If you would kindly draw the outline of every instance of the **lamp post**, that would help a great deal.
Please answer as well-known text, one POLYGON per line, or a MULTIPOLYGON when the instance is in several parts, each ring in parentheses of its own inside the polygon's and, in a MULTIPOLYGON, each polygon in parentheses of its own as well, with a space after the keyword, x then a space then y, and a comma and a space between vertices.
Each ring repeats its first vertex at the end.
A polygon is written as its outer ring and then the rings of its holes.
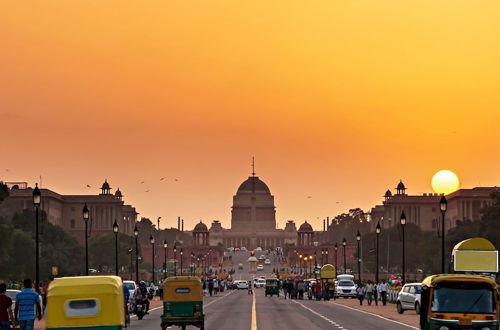
POLYGON ((119 272, 118 265, 118 233, 119 227, 115 219, 114 223, 113 224, 113 231, 115 235, 115 274, 117 277, 119 272))
POLYGON ((344 267, 344 271, 345 275, 347 273, 346 262, 346 247, 347 243, 345 238, 344 236, 342 243, 343 247, 343 251, 344 267))
POLYGON ((402 244, 403 242, 402 249, 402 281, 404 285, 406 283, 405 272, 406 272, 405 265, 405 232, 406 216, 404 212, 405 211, 403 211, 400 217, 400 222, 402 230, 402 244))
POLYGON ((324 265, 325 261, 324 263, 325 252, 323 248, 321 251, 321 256, 322 254, 321 259, 321 265, 324 265))
POLYGON ((198 272, 198 268, 200 268, 199 261, 200 263, 200 259, 198 256, 196 259, 196 265, 195 274, 199 273, 198 272))
POLYGON ((82 210, 82 214, 85 225, 85 275, 88 276, 88 271, 89 267, 88 262, 88 226, 89 214, 89 210, 86 203, 85 203, 83 208, 82 210))
POLYGON ((309 273, 311 277, 312 274, 312 262, 313 256, 311 256, 313 255, 309 256, 309 273))
POLYGON ((329 259, 328 254, 329 256, 329 252, 328 248, 326 249, 325 250, 325 260, 327 265, 329 263, 329 259))
POLYGON ((442 214, 442 223, 441 228, 442 232, 441 234, 442 238, 441 251, 442 256, 441 265, 442 270, 440 271, 445 274, 445 214, 447 210, 447 201, 444 195, 441 197, 440 204, 440 210, 442 214))
POLYGON ((379 222, 378 221, 376 228, 376 277, 375 279, 376 283, 379 283, 379 238, 381 231, 381 227, 379 222))
POLYGON ((338 271, 338 264, 337 262, 338 258, 337 260, 338 254, 338 245, 336 241, 334 246, 335 256, 335 269, 337 273, 338 271))
POLYGON ((361 235, 358 229, 356 237, 357 242, 357 246, 358 254, 357 252, 358 262, 358 278, 360 284, 361 282, 361 260, 360 249, 361 235))
POLYGON ((180 254, 180 271, 182 277, 183 274, 183 250, 181 247, 180 254))
POLYGON ((150 241, 152 248, 152 282, 154 285, 155 281, 155 240, 152 234, 150 236, 150 241))
POLYGON ((177 276, 177 260, 176 256, 177 248, 175 242, 174 244, 174 249, 173 247, 174 255, 174 276, 177 276))
POLYGON ((35 207, 36 225, 36 239, 35 237, 36 243, 35 241, 36 246, 35 251, 36 255, 35 268, 35 288, 37 293, 39 293, 39 208, 41 204, 41 193, 39 189, 37 183, 33 191, 33 203, 35 207))
POLYGON ((138 236, 139 232, 137 226, 135 226, 134 230, 135 246, 136 258, 135 263, 136 281, 137 285, 139 282, 139 261, 138 240, 138 236))
POLYGON ((163 241, 164 253, 164 268, 165 266, 164 279, 168 278, 167 277, 167 251, 168 245, 166 240, 163 241))

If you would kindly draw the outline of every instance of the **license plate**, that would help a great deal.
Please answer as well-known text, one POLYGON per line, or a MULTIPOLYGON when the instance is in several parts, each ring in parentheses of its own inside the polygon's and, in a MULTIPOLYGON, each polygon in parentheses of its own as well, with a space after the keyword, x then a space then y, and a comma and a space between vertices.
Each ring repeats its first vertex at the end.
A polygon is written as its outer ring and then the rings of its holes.
POLYGON ((472 320, 467 318, 460 318, 459 321, 459 325, 472 325, 472 320))

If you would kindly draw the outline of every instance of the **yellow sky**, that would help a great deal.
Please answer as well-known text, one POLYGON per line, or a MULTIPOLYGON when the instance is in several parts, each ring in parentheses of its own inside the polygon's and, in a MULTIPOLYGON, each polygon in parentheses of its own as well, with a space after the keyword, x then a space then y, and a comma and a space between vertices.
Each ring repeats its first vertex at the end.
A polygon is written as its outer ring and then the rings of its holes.
POLYGON ((231 199, 241 181, 249 174, 251 156, 256 155, 258 175, 268 184, 276 198, 278 222, 282 225, 288 219, 313 221, 318 228, 321 219, 354 207, 370 208, 402 178, 413 193, 429 192, 432 174, 443 167, 457 172, 464 187, 498 184, 500 101, 500 4, 497 0, 389 1, 233 1, 59 1, 2 1, 0 16, 0 120, 4 137, 0 147, 3 167, 0 179, 34 182, 41 173, 45 185, 63 193, 86 193, 85 184, 98 185, 107 177, 114 188, 119 187, 144 216, 162 216, 170 227, 178 215, 185 217, 188 228, 200 220, 219 219, 229 224, 231 199))

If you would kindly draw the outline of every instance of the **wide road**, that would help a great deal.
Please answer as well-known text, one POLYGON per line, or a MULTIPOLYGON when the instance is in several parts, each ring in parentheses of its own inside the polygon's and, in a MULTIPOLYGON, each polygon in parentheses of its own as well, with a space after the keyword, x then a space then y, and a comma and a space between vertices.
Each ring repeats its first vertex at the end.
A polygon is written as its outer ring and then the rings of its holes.
MULTIPOLYGON (((414 329, 412 327, 373 315, 337 305, 332 302, 301 300, 286 300, 282 297, 265 297, 263 289, 254 289, 254 295, 249 295, 246 290, 226 291, 218 296, 204 297, 204 308, 206 316, 205 328, 209 330, 213 329, 222 330, 276 330, 305 329, 309 330, 324 329, 366 329, 381 330, 414 329)), ((142 320, 132 319, 131 329, 160 329, 160 317, 162 310, 160 308, 153 311, 142 320)), ((248 273, 247 267, 242 271, 236 272, 234 279, 252 279, 255 275, 248 273)), ((236 269, 239 262, 249 257, 247 253, 237 253, 234 258, 236 269)), ((265 266, 264 274, 268 275, 277 264, 265 266)), ((171 329, 178 329, 176 326, 171 329)))

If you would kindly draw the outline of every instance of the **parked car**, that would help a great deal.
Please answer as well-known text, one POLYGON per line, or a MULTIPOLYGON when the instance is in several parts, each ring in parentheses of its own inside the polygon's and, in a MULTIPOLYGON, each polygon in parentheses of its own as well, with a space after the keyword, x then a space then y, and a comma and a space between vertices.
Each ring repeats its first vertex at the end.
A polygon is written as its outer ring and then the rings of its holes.
MULTIPOLYGON (((10 297, 13 303, 17 302, 16 301, 16 297, 19 292, 21 292, 21 290, 19 290, 7 289, 5 294, 9 297, 10 297)), ((42 312, 44 307, 42 297, 40 294, 39 296, 42 310, 42 312)))
POLYGON ((396 304, 397 310, 399 314, 403 314, 405 310, 415 310, 417 314, 420 314, 421 299, 422 285, 421 283, 409 283, 404 285, 400 292, 399 292, 396 304))
POLYGON ((237 280, 233 282, 236 284, 236 287, 238 290, 243 289, 248 289, 248 285, 247 281, 243 280, 237 280))
POLYGON ((257 271, 263 271, 264 269, 263 265, 258 265, 256 268, 257 271))

